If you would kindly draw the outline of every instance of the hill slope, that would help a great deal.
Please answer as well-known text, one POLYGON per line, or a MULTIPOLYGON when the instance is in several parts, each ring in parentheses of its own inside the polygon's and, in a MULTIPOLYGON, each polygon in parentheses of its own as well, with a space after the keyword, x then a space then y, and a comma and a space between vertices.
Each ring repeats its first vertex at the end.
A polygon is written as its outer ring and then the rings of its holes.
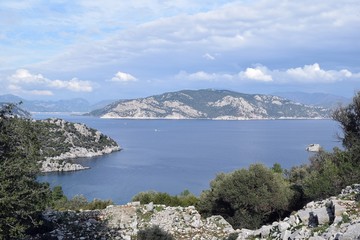
POLYGON ((294 118, 325 118, 329 117, 329 110, 321 107, 308 106, 303 104, 296 103, 280 97, 270 95, 254 94, 246 94, 224 90, 215 90, 208 89, 204 90, 186 90, 175 92, 171 92, 149 97, 129 100, 122 100, 111 104, 102 109, 94 110, 88 114, 105 118, 126 118, 149 119, 157 118, 172 119, 220 119, 231 120, 254 119, 271 119, 294 118))
MULTIPOLYGON (((12 107, 12 111, 11 115, 16 116, 20 118, 26 118, 30 119, 31 118, 31 114, 27 111, 16 105, 13 105, 12 107)), ((0 111, 4 110, 10 106, 9 103, 1 102, 0 103, 0 111)))

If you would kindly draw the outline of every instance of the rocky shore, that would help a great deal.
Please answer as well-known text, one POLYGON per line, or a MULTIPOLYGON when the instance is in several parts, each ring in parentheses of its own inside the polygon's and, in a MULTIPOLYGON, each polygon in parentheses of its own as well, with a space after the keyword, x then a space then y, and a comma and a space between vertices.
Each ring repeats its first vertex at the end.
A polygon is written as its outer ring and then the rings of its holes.
POLYGON ((299 239, 322 240, 347 240, 360 239, 360 183, 345 188, 340 195, 323 200, 309 203, 302 209, 282 220, 262 227, 256 230, 242 229, 233 229, 231 225, 220 216, 214 216, 203 219, 194 207, 170 207, 152 204, 142 205, 138 202, 133 202, 126 205, 110 206, 103 210, 73 212, 75 211, 67 211, 60 212, 52 211, 44 212, 44 217, 56 227, 50 232, 37 235, 31 239, 122 239, 127 240, 136 239, 137 232, 155 225, 173 235, 175 239, 213 240, 228 239, 271 239, 292 240, 299 239))
POLYGON ((89 169, 89 167, 85 167, 80 164, 68 162, 69 159, 93 157, 111 153, 115 151, 119 151, 121 147, 117 146, 112 146, 110 147, 106 147, 101 150, 96 151, 93 149, 80 148, 80 147, 75 148, 71 148, 69 152, 63 153, 59 156, 46 158, 46 160, 41 162, 41 166, 40 171, 45 173, 46 172, 56 172, 77 171, 82 170, 89 169))

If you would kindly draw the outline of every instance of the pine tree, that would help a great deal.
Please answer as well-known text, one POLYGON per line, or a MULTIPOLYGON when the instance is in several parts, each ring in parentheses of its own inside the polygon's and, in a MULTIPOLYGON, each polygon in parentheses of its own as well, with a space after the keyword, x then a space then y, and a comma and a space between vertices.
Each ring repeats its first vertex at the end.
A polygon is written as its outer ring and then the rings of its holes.
POLYGON ((14 239, 23 238, 27 233, 41 224, 40 214, 45 208, 49 201, 50 193, 48 184, 36 182, 36 178, 39 168, 37 162, 41 159, 39 153, 39 146, 37 142, 36 134, 29 119, 23 119, 11 116, 12 106, 10 105, 0 110, 0 239, 14 239))

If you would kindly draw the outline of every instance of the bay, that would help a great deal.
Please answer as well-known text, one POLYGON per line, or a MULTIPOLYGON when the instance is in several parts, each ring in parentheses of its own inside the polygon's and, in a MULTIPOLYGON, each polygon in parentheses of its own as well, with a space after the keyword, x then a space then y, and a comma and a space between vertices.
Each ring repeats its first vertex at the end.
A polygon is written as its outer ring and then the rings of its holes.
MULTIPOLYGON (((92 168, 84 171, 63 173, 51 173, 39 176, 39 180, 49 182, 51 186, 61 185, 65 193, 69 198, 80 193, 90 200, 95 198, 102 199, 110 199, 119 204, 128 203, 137 192, 152 190, 177 194, 186 189, 198 195, 204 190, 209 188, 209 183, 219 172, 230 172, 240 168, 245 168, 254 163, 262 163, 270 167, 275 163, 280 163, 283 168, 290 168, 307 162, 312 153, 304 151, 307 145, 313 143, 319 143, 324 149, 328 150, 341 145, 335 136, 340 131, 336 122, 329 120, 260 120, 238 121, 186 120, 137 120, 103 119, 91 117, 61 115, 57 117, 74 122, 80 122, 97 129, 113 138, 121 145, 122 151, 103 156, 85 159, 79 159, 75 161, 92 168)), ((50 116, 39 114, 34 117, 40 119, 50 116)))

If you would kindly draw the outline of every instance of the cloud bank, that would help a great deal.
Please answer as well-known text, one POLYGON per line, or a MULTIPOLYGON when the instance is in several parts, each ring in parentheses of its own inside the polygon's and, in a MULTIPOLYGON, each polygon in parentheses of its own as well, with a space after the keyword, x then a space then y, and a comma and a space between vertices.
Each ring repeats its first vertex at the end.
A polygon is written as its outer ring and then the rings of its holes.
POLYGON ((131 1, 106 0, 102 1, 81 0, 77 1, 56 1, 34 0, 22 1, 2 0, 0 4, 0 77, 7 76, 18 69, 30 69, 35 72, 55 76, 50 79, 38 74, 32 74, 18 83, 13 79, 12 89, 22 88, 35 94, 49 95, 60 89, 66 98, 66 92, 83 93, 93 91, 96 85, 96 96, 122 96, 151 94, 150 89, 157 93, 172 90, 215 87, 222 81, 220 87, 246 91, 245 84, 252 91, 262 92, 274 87, 296 84, 303 88, 295 90, 309 90, 313 83, 326 83, 328 87, 326 91, 336 93, 340 89, 345 95, 351 95, 360 86, 348 82, 357 78, 357 74, 360 70, 358 60, 360 53, 360 31, 356 31, 360 23, 360 2, 356 0, 299 1, 273 0, 248 1, 226 0, 192 1, 188 0, 178 1, 139 0, 131 1), (69 79, 69 76, 76 76, 80 79, 61 80, 53 79, 69 79), (185 83, 178 81, 180 78, 192 80, 185 83), (114 83, 122 83, 121 89, 114 83), (172 77, 178 73, 177 79, 172 77), (241 83, 241 87, 234 83, 241 83), (79 80, 86 79, 92 82, 79 80))
POLYGON ((353 73, 346 69, 338 70, 323 70, 318 63, 314 63, 314 64, 301 67, 291 68, 284 70, 271 70, 264 66, 248 67, 245 71, 241 71, 237 74, 209 73, 202 71, 191 73, 187 73, 183 71, 176 75, 176 78, 180 79, 204 81, 222 81, 226 80, 239 81, 245 81, 252 82, 250 81, 263 82, 272 82, 281 84, 294 83, 304 84, 315 83, 331 83, 349 80, 360 80, 360 73, 353 73))
POLYGON ((53 90, 56 89, 63 89, 75 92, 93 92, 93 87, 91 81, 85 81, 74 78, 68 81, 64 80, 51 80, 45 77, 41 74, 33 74, 26 69, 18 69, 15 73, 8 77, 8 89, 16 93, 25 93, 34 95, 38 95, 49 96, 54 95, 53 90))

